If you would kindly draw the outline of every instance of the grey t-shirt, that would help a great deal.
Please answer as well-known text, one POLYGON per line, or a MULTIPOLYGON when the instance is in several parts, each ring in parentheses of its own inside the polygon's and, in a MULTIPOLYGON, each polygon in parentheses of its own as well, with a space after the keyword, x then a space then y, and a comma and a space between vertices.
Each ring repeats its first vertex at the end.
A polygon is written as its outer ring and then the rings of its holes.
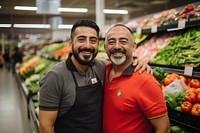
POLYGON ((50 70, 49 71, 41 81, 40 84, 39 109, 42 110, 53 111, 58 110, 58 117, 62 116, 65 113, 73 106, 75 99, 76 92, 75 89, 75 85, 71 72, 74 72, 76 79, 78 83, 78 86, 83 86, 91 84, 91 79, 97 76, 102 83, 103 86, 103 82, 105 73, 105 67, 106 61, 94 59, 96 60, 94 60, 92 68, 90 66, 86 72, 82 72, 76 69, 76 68, 73 64, 70 58, 68 58, 67 63, 68 64, 66 67, 66 62, 64 61, 61 62, 56 65, 50 70), (93 70, 96 74, 95 76, 93 72, 93 70))

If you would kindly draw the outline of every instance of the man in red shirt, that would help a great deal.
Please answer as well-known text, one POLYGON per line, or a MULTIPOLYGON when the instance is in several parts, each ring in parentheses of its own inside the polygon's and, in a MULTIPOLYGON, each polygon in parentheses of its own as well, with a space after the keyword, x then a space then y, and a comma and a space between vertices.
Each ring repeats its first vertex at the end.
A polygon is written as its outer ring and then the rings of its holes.
POLYGON ((140 74, 138 72, 134 74, 134 66, 131 65, 134 60, 132 57, 132 54, 134 50, 134 42, 132 36, 131 30, 126 26, 121 24, 117 24, 111 28, 108 32, 106 36, 105 45, 106 52, 112 63, 107 64, 106 69, 106 76, 104 84, 104 97, 103 120, 103 132, 106 133, 151 133, 154 126, 156 133, 170 133, 170 126, 169 119, 167 113, 167 109, 160 85, 152 75, 144 73, 140 74))

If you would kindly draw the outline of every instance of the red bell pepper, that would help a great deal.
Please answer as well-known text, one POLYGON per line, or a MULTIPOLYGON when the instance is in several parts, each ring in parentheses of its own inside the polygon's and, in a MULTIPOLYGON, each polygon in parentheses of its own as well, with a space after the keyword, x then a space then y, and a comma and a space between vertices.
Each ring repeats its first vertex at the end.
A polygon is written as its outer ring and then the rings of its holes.
POLYGON ((164 80, 164 83, 166 86, 173 82, 176 78, 176 77, 170 74, 166 76, 164 80))
POLYGON ((181 110, 182 112, 191 113, 192 108, 192 104, 188 101, 186 101, 182 103, 181 106, 181 110))
POLYGON ((200 92, 200 88, 196 88, 195 91, 195 92, 197 96, 200 92))
POLYGON ((198 93, 197 98, 197 103, 199 103, 200 105, 200 93, 198 93))
POLYGON ((184 83, 187 84, 187 79, 183 76, 179 76, 181 80, 183 80, 184 83))
POLYGON ((193 105, 191 112, 191 114, 196 116, 200 116, 200 104, 198 103, 197 103, 193 105))
POLYGON ((197 79, 192 79, 190 82, 190 86, 194 88, 200 88, 200 81, 197 79))
POLYGON ((188 101, 193 104, 196 103, 196 94, 193 92, 186 92, 185 99, 187 101, 188 101))

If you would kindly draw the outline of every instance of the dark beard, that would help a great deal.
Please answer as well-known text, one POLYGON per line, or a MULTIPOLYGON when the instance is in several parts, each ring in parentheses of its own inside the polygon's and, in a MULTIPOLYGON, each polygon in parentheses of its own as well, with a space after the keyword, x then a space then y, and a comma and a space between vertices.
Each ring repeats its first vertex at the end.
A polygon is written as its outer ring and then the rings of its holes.
POLYGON ((75 51, 73 45, 72 48, 72 53, 76 60, 82 65, 90 65, 90 64, 96 56, 97 54, 97 52, 95 52, 95 49, 88 48, 90 49, 86 48, 80 49, 79 47, 78 52, 78 53, 75 51), (80 59, 78 54, 83 51, 84 51, 85 51, 93 53, 92 55, 92 59, 90 60, 84 60, 80 59))

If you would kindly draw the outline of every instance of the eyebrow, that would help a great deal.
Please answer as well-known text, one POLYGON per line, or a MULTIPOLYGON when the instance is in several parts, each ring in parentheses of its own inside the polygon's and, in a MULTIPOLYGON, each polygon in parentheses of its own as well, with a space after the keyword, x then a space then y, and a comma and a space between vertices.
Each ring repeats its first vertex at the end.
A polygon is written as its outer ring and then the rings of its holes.
MULTIPOLYGON (((80 35, 82 36, 78 36, 77 38, 87 38, 86 36, 80 35)), ((98 39, 98 38, 94 36, 90 36, 92 37, 88 37, 91 39, 98 39)))
MULTIPOLYGON (((124 37, 122 37, 120 38, 118 39, 121 40, 123 39, 128 41, 128 39, 124 37)), ((108 41, 113 40, 117 40, 115 38, 112 38, 108 39, 108 41)))

